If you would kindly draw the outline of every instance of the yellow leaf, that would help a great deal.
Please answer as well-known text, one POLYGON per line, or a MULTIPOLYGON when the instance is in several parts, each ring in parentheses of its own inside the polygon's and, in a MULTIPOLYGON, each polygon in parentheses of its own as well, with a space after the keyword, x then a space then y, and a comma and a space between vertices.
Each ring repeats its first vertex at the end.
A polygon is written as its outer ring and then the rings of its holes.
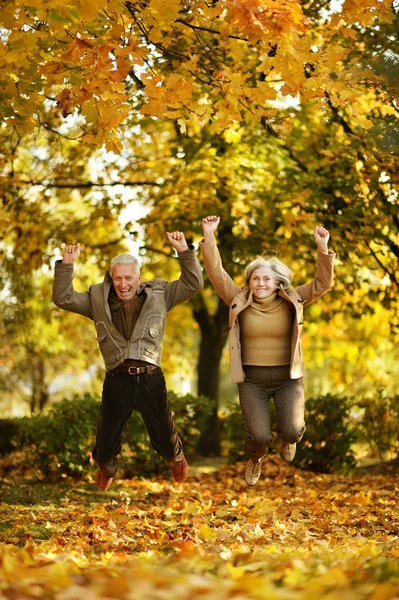
POLYGON ((245 574, 245 569, 241 567, 236 567, 230 563, 229 564, 228 562, 227 567, 229 573, 233 579, 238 579, 244 576, 245 574))
POLYGON ((393 600, 398 597, 398 585, 390 582, 385 582, 383 583, 378 583, 375 588, 374 592, 372 596, 370 596, 369 600, 393 600))
POLYGON ((186 134, 186 123, 184 119, 178 119, 177 124, 178 122, 178 126, 179 124, 181 134, 186 134))
POLYGON ((283 581, 285 586, 291 586, 295 587, 302 584, 306 582, 307 578, 307 574, 301 570, 297 569, 286 569, 283 581))
POLYGON ((358 505, 365 506, 369 506, 373 504, 373 500, 367 492, 358 492, 360 493, 354 495, 350 497, 348 501, 353 504, 358 505))
POLYGON ((217 533, 207 525, 203 524, 198 530, 198 533, 201 538, 205 541, 213 540, 214 541, 217 537, 217 533))
POLYGON ((374 125, 372 121, 366 118, 365 116, 360 115, 356 117, 356 119, 357 123, 362 127, 366 129, 370 129, 374 125))
POLYGON ((105 146, 107 151, 110 152, 114 152, 115 154, 119 154, 122 152, 123 148, 122 142, 117 138, 113 137, 106 142, 105 146))
POLYGON ((93 124, 95 127, 98 123, 99 119, 98 109, 97 111, 96 103, 94 99, 90 99, 88 102, 84 103, 84 104, 82 108, 82 114, 85 118, 87 124, 93 124))

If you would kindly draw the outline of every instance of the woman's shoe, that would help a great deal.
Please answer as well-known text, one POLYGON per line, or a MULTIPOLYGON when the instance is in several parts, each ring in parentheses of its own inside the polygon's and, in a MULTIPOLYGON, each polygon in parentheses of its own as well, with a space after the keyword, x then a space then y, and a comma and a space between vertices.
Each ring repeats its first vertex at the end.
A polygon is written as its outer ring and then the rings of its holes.
POLYGON ((281 454, 284 459, 286 462, 290 462, 294 459, 296 452, 296 443, 292 444, 288 443, 289 442, 282 441, 282 447, 281 454))
POLYGON ((259 459, 250 459, 247 464, 245 470, 245 481, 248 486, 255 486, 259 479, 261 474, 261 470, 263 459, 263 457, 259 459))

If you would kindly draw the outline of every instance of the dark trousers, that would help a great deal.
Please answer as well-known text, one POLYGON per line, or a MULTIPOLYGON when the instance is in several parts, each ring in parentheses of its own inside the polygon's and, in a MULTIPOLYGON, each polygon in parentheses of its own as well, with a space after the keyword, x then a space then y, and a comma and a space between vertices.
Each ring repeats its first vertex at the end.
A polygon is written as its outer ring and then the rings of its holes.
POLYGON ((116 473, 118 466, 117 458, 122 449, 122 436, 133 410, 139 410, 147 429, 152 447, 169 465, 181 458, 183 450, 181 442, 177 435, 167 396, 166 385, 162 369, 159 367, 144 374, 136 375, 114 371, 107 372, 103 386, 101 410, 97 427, 96 444, 92 453, 94 459, 106 476, 111 477, 116 473))

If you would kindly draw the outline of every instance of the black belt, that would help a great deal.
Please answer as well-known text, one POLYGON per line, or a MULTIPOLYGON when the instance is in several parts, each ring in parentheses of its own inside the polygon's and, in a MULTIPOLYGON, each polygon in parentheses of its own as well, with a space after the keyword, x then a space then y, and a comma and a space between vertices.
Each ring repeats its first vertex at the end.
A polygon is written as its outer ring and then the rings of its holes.
POLYGON ((117 367, 111 370, 106 372, 108 376, 112 376, 116 374, 122 372, 131 375, 137 375, 147 373, 154 370, 158 368, 158 367, 154 365, 136 366, 130 366, 121 364, 117 367))

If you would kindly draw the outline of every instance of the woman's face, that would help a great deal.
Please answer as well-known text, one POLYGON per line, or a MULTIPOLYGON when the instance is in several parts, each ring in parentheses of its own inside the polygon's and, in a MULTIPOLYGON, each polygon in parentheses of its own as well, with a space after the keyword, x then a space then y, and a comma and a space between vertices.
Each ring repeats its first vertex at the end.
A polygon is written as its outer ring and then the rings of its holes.
POLYGON ((276 280, 274 276, 273 270, 269 267, 261 267, 254 270, 250 278, 249 284, 249 288, 253 293, 254 299, 263 299, 268 297, 272 295, 277 289, 276 280))

